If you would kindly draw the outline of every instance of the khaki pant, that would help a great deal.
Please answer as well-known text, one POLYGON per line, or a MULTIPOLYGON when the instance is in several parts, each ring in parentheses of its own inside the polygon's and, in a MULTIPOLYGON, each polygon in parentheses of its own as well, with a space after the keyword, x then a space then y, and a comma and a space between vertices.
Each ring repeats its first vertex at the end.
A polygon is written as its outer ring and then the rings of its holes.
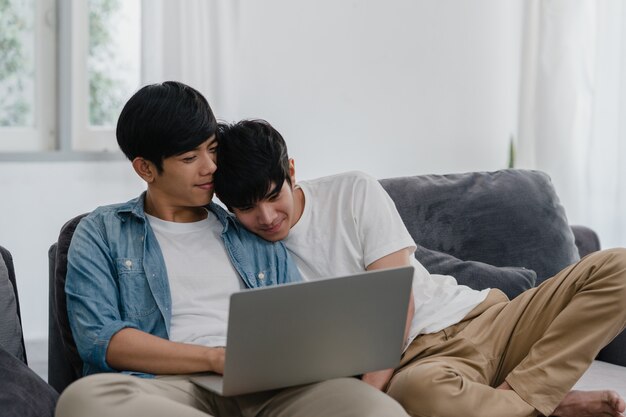
POLYGON ((68 387, 61 395, 56 410, 56 417, 194 417, 219 416, 236 417, 259 416, 364 417, 409 417, 400 405, 390 397, 355 378, 334 379, 315 384, 233 397, 222 397, 199 388, 189 381, 188 376, 162 376, 151 380, 120 374, 98 374, 79 379, 68 387))
POLYGON ((593 254, 564 270, 538 287, 525 292, 509 302, 500 290, 491 290, 486 300, 477 307, 461 322, 434 334, 423 335, 414 340, 403 356, 402 361, 388 387, 388 393, 400 402, 410 415, 425 417, 486 417, 550 415, 556 407, 593 361, 599 351, 626 327, 626 249, 614 249, 593 254), (494 389, 506 380, 514 391, 494 389))

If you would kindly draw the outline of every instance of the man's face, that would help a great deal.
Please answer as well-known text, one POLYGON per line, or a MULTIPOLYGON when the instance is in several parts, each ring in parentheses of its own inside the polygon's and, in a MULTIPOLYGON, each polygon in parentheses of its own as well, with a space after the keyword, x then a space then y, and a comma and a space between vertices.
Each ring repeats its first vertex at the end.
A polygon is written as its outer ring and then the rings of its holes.
POLYGON ((174 208, 197 207, 204 206, 210 202, 214 194, 213 183, 213 175, 216 170, 216 158, 217 142, 214 135, 196 148, 182 154, 163 159, 163 171, 155 176, 154 180, 150 185, 152 193, 158 195, 160 205, 174 208))
POLYGON ((268 196, 249 207, 232 208, 233 212, 238 219, 247 229, 265 239, 272 242, 282 240, 288 236, 290 228, 297 221, 294 206, 294 193, 291 185, 285 180, 281 188, 269 194, 268 196))

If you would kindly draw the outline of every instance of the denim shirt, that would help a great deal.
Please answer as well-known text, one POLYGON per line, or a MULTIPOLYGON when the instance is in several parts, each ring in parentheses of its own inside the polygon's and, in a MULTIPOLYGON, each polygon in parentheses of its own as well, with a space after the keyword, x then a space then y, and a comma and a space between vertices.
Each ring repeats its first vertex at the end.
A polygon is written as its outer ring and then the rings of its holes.
MULTIPOLYGON (((122 328, 134 328, 169 340, 172 304, 170 289, 164 259, 157 240, 144 211, 144 194, 126 203, 100 207, 81 220, 73 235, 68 253, 68 267, 65 286, 69 321, 78 351, 84 363, 83 375, 101 372, 117 372, 107 364, 105 356, 111 337, 122 328)), ((246 286, 250 288, 267 286, 302 280, 283 243, 270 243, 249 232, 238 223, 234 217, 215 204, 211 202, 206 208, 217 217, 223 226, 222 238, 232 263, 246 286)))

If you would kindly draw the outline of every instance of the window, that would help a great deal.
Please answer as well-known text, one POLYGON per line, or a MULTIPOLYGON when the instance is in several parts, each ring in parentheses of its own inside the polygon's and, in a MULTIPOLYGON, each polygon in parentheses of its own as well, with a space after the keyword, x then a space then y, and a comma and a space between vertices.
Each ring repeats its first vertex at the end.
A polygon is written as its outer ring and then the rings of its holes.
POLYGON ((54 117, 51 96, 54 85, 54 24, 49 21, 52 1, 40 0, 0 0, 0 81, 0 149, 13 151, 20 150, 36 150, 49 149, 54 142, 53 121, 54 117))
POLYGON ((72 112, 72 148, 78 150, 106 150, 117 149, 117 142, 113 140, 115 124, 123 105, 140 84, 140 60, 141 54, 140 37, 140 0, 89 0, 85 2, 73 2, 74 10, 73 22, 77 33, 87 32, 87 36, 72 37, 73 72, 77 77, 77 82, 73 83, 72 112))
POLYGON ((124 103, 141 84, 141 0, 0 0, 0 85, 0 151, 92 151, 117 150, 114 131, 118 115, 124 103))

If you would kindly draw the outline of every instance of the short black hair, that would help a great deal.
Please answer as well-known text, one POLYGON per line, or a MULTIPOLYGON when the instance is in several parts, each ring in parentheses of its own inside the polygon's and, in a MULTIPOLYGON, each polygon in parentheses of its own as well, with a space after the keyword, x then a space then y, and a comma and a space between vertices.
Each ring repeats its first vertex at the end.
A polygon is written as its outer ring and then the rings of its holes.
POLYGON ((287 147, 281 134, 265 120, 243 120, 233 124, 219 123, 216 136, 218 141, 217 156, 217 170, 214 177, 214 185, 217 196, 229 209, 249 207, 260 201, 280 191, 285 180, 291 185, 287 147))
POLYGON ((125 105, 119 117, 116 132, 117 140, 120 148, 131 162, 137 157, 141 157, 154 163, 159 173, 163 170, 163 159, 189 151, 195 148, 216 133, 217 122, 208 102, 202 94, 193 88, 182 83, 174 81, 168 81, 161 83, 148 85, 143 87, 132 96, 125 105))

